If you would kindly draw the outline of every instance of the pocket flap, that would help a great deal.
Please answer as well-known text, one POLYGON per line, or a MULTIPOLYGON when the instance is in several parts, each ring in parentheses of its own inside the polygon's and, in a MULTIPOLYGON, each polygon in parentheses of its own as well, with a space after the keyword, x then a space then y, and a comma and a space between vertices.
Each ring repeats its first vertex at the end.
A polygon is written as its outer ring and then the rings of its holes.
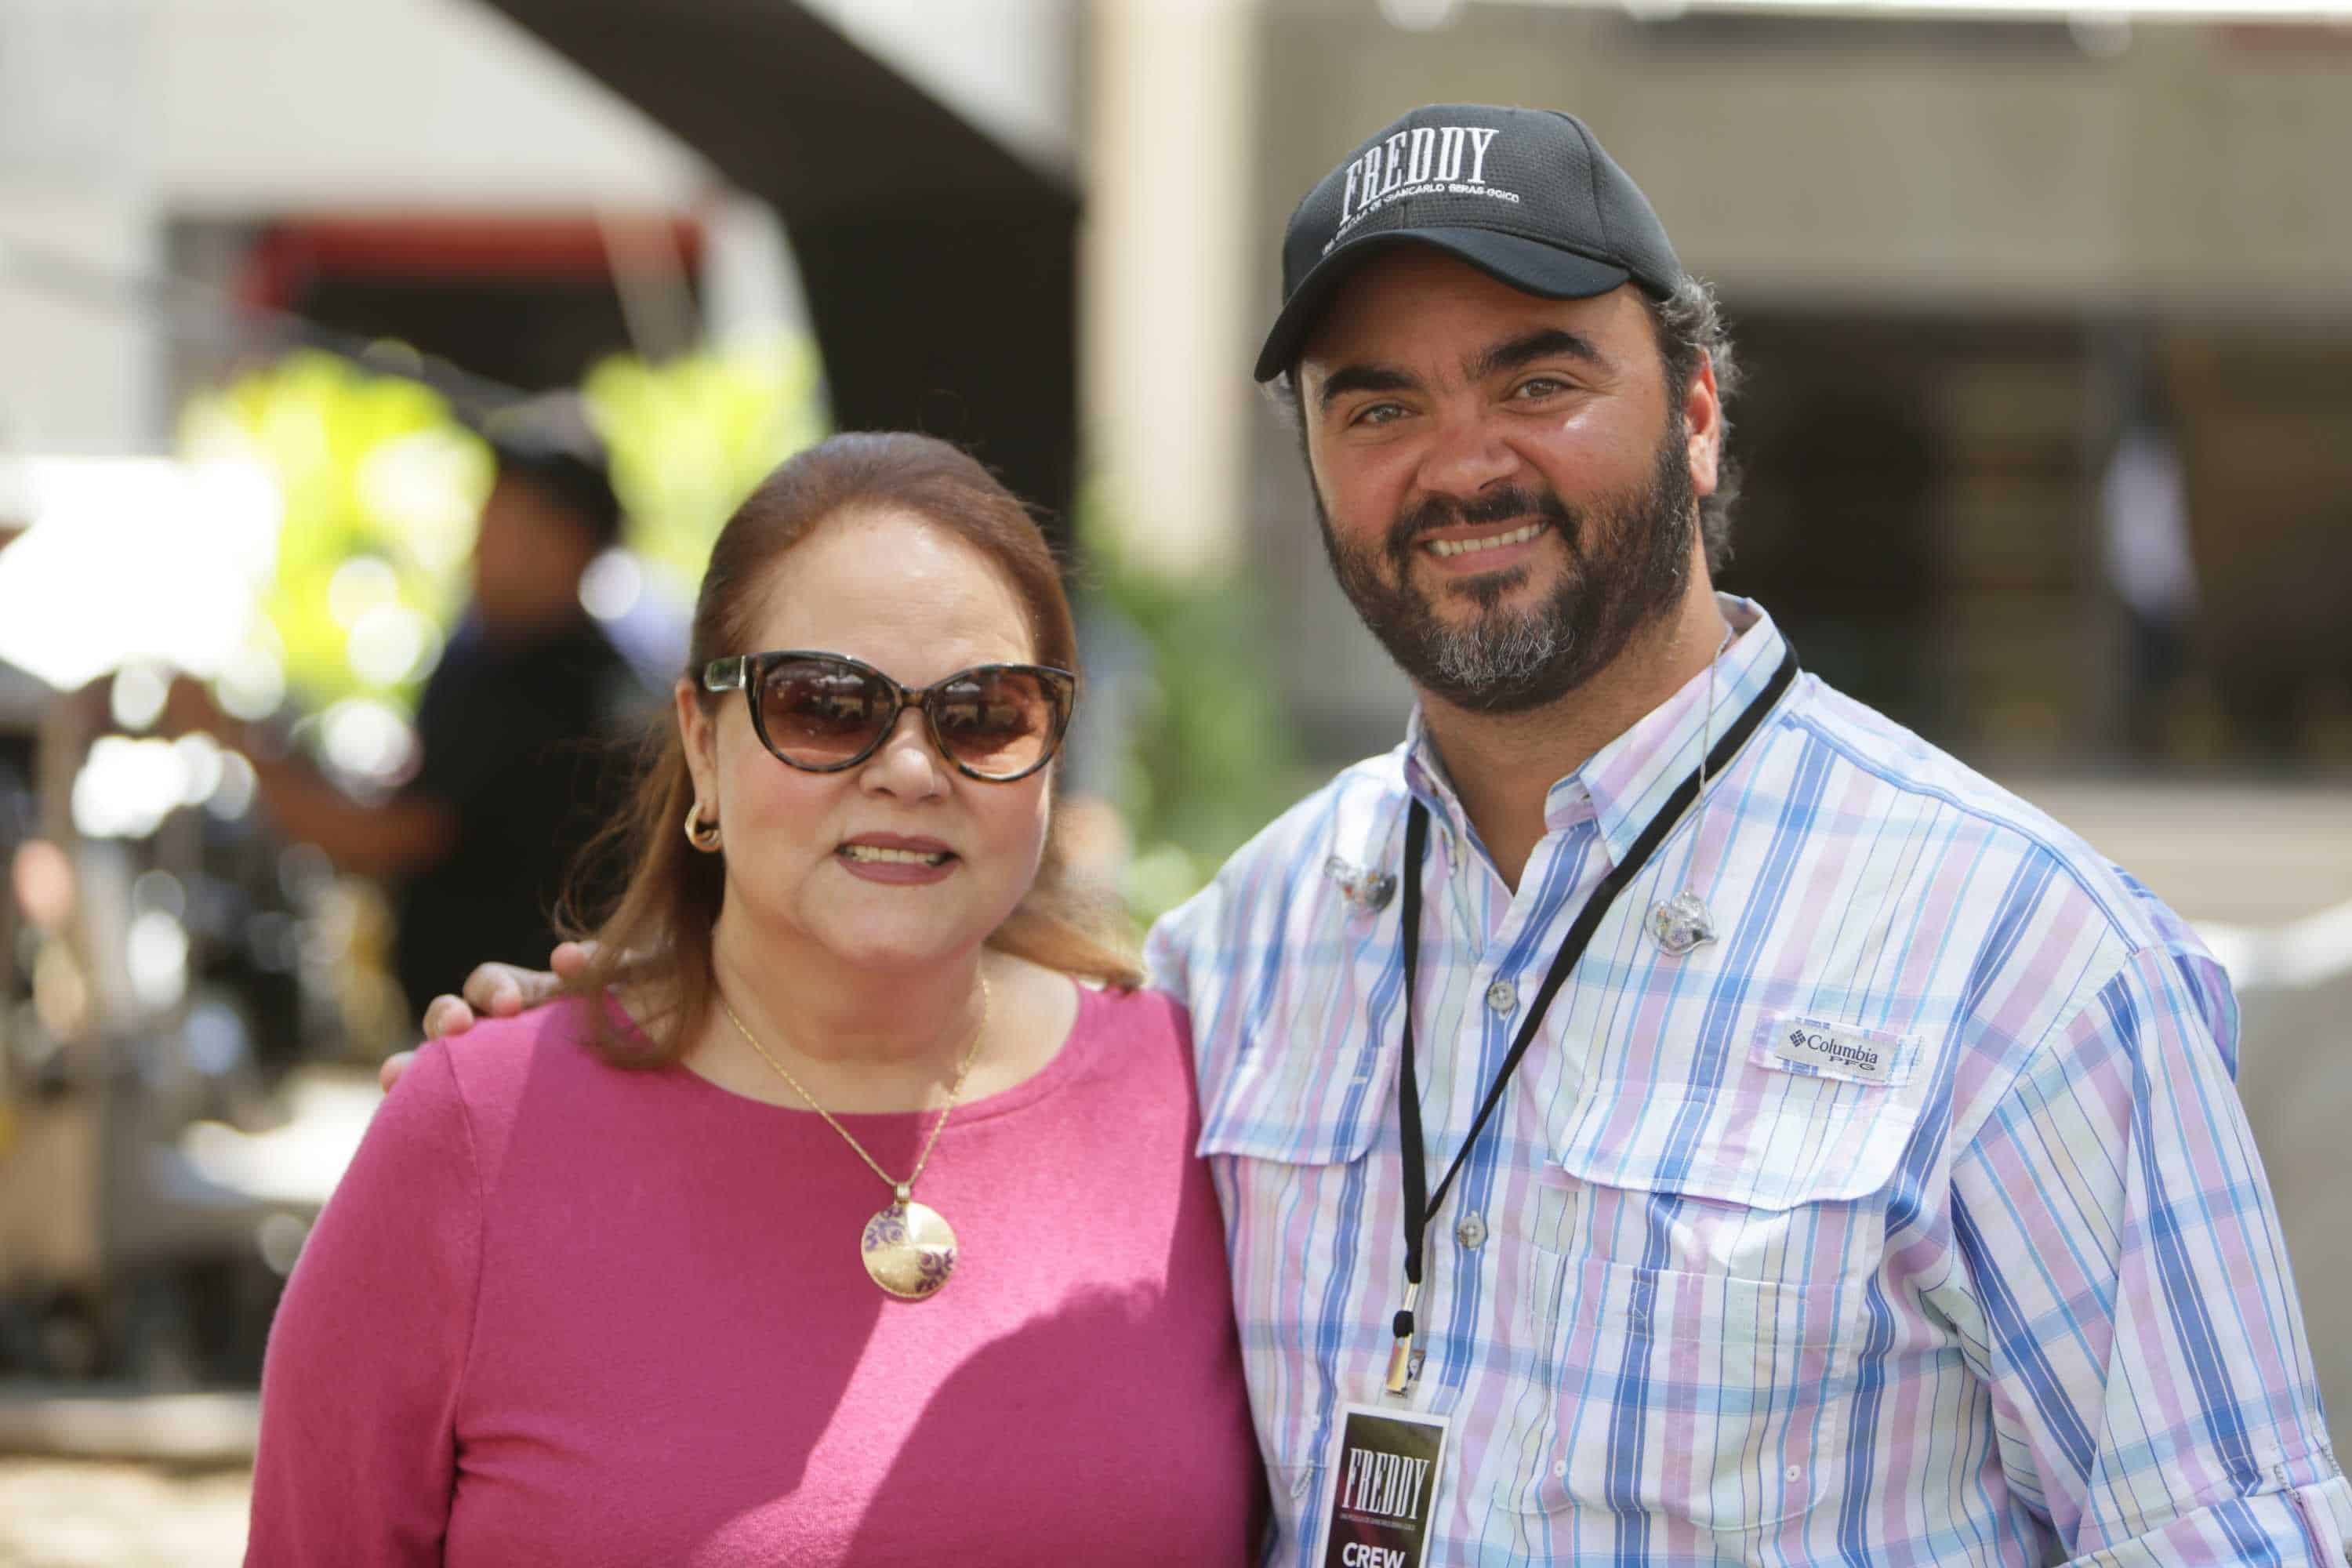
POLYGON ((1244 1051, 1204 1110, 1196 1154, 1238 1156, 1303 1166, 1351 1163, 1366 1152, 1391 1101, 1396 1052, 1369 1041, 1360 1052, 1335 1052, 1314 1043, 1266 1039, 1244 1051))
MULTIPOLYGON (((1757 1209, 1781 1211, 1810 1203, 1853 1201, 1878 1191, 1893 1179, 1916 1125, 1920 1049, 1916 1041, 1878 1035, 1878 1061, 1847 1060, 1836 1052, 1801 1045, 1776 1052, 1776 1034, 1785 1021, 1776 1015, 1760 1021, 1749 1052, 1714 1090, 1645 1095, 1638 1103, 1613 1105, 1580 1121, 1558 1163, 1576 1181, 1630 1190, 1680 1194, 1757 1209)), ((1871 1032, 1841 1028, 1824 1038, 1852 1041, 1871 1032)))

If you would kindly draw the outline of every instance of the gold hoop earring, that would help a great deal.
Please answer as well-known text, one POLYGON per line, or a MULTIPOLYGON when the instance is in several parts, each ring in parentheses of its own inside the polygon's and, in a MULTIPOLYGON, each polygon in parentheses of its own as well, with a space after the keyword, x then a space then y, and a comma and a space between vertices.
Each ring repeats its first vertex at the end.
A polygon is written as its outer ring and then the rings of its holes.
POLYGON ((702 853, 714 853, 720 847, 721 831, 719 823, 701 819, 701 803, 698 801, 689 807, 683 825, 685 835, 692 847, 702 853))

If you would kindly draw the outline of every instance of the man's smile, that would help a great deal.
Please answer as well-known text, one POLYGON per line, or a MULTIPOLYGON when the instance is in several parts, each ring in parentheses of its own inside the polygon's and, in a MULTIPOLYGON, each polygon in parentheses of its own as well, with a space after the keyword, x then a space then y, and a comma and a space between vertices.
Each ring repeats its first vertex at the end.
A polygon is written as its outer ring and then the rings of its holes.
POLYGON ((1444 559, 1481 554, 1533 541, 1547 526, 1542 521, 1536 521, 1498 532, 1476 532, 1466 531, 1452 531, 1429 536, 1423 541, 1423 549, 1444 559))

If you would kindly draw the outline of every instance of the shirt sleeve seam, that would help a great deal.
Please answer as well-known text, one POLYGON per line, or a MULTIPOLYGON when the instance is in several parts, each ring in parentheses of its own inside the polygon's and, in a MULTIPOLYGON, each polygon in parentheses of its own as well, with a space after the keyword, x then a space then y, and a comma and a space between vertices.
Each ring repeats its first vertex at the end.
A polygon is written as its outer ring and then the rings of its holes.
POLYGON ((1956 1150, 1955 1163, 1979 1159, 1979 1142, 2000 1108, 2010 1101, 2031 1069, 2056 1047, 2053 1043, 2066 1038, 2091 1008, 2130 972, 2146 975, 2147 962, 2178 957, 2210 959, 2200 950, 2166 940, 2129 945, 2095 984, 2085 984, 2077 1001, 2042 1031, 2031 1047, 2020 1053, 2013 1069, 1998 1092, 1987 1101, 1988 1108, 1956 1150))
POLYGON ((2095 886, 2066 847, 2034 830, 2032 826, 1939 786, 1895 772, 1855 750, 1849 742, 1830 731, 1810 706, 1803 710, 1790 710, 1788 722, 1811 733, 1818 742, 1834 751, 1849 763, 1898 791, 1931 798, 2000 832, 2015 836, 2046 857, 2084 897, 2116 939, 2131 944, 2134 952, 2163 942, 2132 934, 2132 924, 2116 906, 2112 896, 2095 886))

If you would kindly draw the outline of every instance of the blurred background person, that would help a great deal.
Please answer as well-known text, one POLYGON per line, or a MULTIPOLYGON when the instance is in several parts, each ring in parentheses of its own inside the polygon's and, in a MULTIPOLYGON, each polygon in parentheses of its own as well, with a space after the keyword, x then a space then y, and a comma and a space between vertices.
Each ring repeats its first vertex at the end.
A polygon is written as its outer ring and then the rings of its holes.
MULTIPOLYGON (((50 694, 47 686, 0 658, 0 867, 5 867, 18 843, 31 835, 34 812, 35 736, 43 707, 50 694)), ((26 531, 22 521, 0 514, 0 554, 26 531)), ((0 952, 0 965, 5 965, 5 954, 0 952)))
POLYGON ((2128 652, 2121 677, 2125 730, 2132 748, 2145 754, 2162 753, 2168 720, 2181 705, 2180 682, 2193 658, 2197 584, 2189 533, 2188 499, 2180 458, 2159 400, 2153 395, 2126 421, 2101 485, 2102 559, 2110 585, 2121 607, 2128 652))
MULTIPOLYGON (((18 952, 17 928, 32 911, 25 910, 26 879, 33 875, 30 846, 37 832, 37 738, 51 692, 45 684, 0 658, 0 1120, 8 1119, 10 1015, 30 996, 30 966, 18 952)), ((23 523, 0 513, 0 555, 24 532, 23 523)), ((5 1151, 7 1136, 0 1131, 0 1151, 5 1151)))
POLYGON ((583 577, 621 538, 622 514, 599 447, 574 400, 557 398, 499 412, 484 425, 497 472, 478 518, 467 608, 425 688, 415 713, 416 771, 383 801, 356 800, 300 757, 251 737, 190 680, 175 684, 167 716, 173 727, 203 730, 252 756, 263 804, 286 837, 320 847, 338 868, 384 880, 394 893, 394 974, 413 1005, 456 983, 479 952, 528 955, 550 943, 553 911, 571 862, 625 797, 625 767, 614 750, 650 711, 653 696, 583 602, 583 577))

